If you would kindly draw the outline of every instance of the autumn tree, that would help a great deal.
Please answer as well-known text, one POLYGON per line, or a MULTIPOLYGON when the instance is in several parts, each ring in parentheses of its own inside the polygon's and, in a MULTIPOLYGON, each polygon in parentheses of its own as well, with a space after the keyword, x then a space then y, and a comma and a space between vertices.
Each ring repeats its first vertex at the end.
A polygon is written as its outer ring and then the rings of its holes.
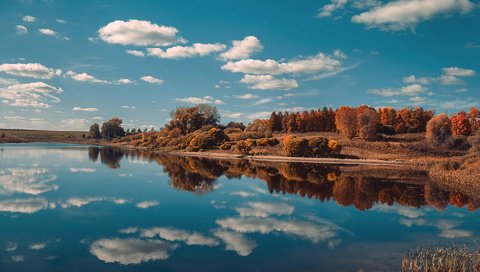
POLYGON ((289 133, 297 131, 296 120, 296 114, 294 113, 290 113, 287 118, 287 125, 286 129, 289 133))
POLYGON ((471 133, 472 129, 471 124, 469 121, 465 112, 461 112, 456 115, 451 116, 450 121, 451 119, 451 124, 452 134, 456 136, 459 135, 469 136, 471 133))
POLYGON ((192 107, 180 107, 170 114, 171 116, 171 120, 169 126, 171 128, 179 128, 182 132, 182 134, 186 134, 194 131, 206 125, 218 125, 219 119, 220 119, 219 114, 216 108, 212 106, 203 104, 192 107))
POLYGON ((336 115, 335 119, 335 123, 337 128, 341 134, 349 139, 353 139, 356 136, 357 132, 357 120, 356 113, 355 109, 350 107, 344 106, 342 106, 342 107, 338 109, 336 115))
POLYGON ((89 133, 90 137, 93 139, 101 139, 102 137, 98 123, 94 123, 94 124, 90 126, 89 133))
POLYGON ((452 133, 451 132, 451 122, 446 114, 442 114, 436 116, 428 121, 426 128, 426 136, 427 140, 431 145, 435 147, 439 147, 444 146, 451 137, 452 133))
POLYGON ((281 113, 277 114, 274 110, 271 115, 269 120, 270 122, 271 131, 273 132, 277 131, 281 131, 282 127, 281 118, 280 119, 281 113))
POLYGON ((469 112, 469 120, 471 124, 472 128, 472 133, 476 133, 476 132, 480 131, 480 112, 476 107, 472 107, 469 112))
POLYGON ((377 113, 374 109, 367 106, 362 106, 357 108, 356 112, 357 122, 357 128, 358 136, 363 139, 371 141, 376 139, 377 135, 377 129, 379 122, 379 118, 377 113))
POLYGON ((101 129, 101 136, 105 139, 112 139, 117 137, 121 137, 125 135, 125 131, 121 125, 123 121, 119 118, 112 118, 107 122, 103 123, 101 129))

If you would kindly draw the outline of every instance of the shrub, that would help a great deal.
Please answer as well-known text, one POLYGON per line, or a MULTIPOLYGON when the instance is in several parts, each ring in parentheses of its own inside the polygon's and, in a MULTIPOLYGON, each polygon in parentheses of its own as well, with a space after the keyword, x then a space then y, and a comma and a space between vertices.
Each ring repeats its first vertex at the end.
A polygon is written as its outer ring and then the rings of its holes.
POLYGON ((451 122, 446 114, 442 114, 435 117, 428 121, 426 129, 426 137, 429 144, 435 147, 439 147, 444 146, 451 137, 451 122))
POLYGON ((293 157, 305 157, 309 156, 309 144, 307 140, 305 139, 295 138, 293 138, 286 142, 284 146, 284 152, 286 156, 293 157))
POLYGON ((288 142, 293 139, 297 138, 296 136, 292 135, 288 135, 285 137, 284 138, 282 142, 282 144, 284 147, 287 143, 288 142))
POLYGON ((263 138, 265 139, 260 139, 256 141, 257 145, 258 146, 265 147, 269 145, 269 139, 267 138, 263 138))
POLYGON ((333 140, 329 140, 328 142, 328 146, 331 153, 334 154, 339 154, 341 151, 342 147, 337 141, 333 140))
POLYGON ((268 141, 268 145, 272 147, 278 145, 280 143, 278 139, 276 138, 269 138, 268 141))
POLYGON ((455 115, 450 118, 451 122, 451 127, 453 136, 454 135, 463 135, 468 136, 470 135, 472 131, 472 127, 465 113, 460 113, 457 115, 455 115))
POLYGON ((221 143, 220 148, 222 150, 231 150, 233 144, 230 142, 226 142, 222 144, 221 143))
POLYGON ((214 140, 213 139, 210 135, 206 134, 198 134, 191 140, 188 146, 188 151, 192 151, 194 152, 198 151, 211 149, 215 144, 214 140))
POLYGON ((315 138, 311 138, 308 140, 308 144, 310 156, 315 157, 323 157, 327 156, 330 152, 329 145, 329 141, 327 138, 321 137, 313 137, 315 138))
POLYGON ((448 141, 447 146, 452 149, 464 150, 468 150, 471 146, 471 145, 468 141, 466 136, 462 135, 452 136, 448 141))
POLYGON ((179 128, 176 128, 172 129, 170 132, 169 130, 168 137, 173 138, 175 138, 180 137, 181 133, 181 131, 179 128))
POLYGON ((2 138, 6 138, 6 137, 4 132, 3 131, 0 137, 2 138))
POLYGON ((480 153, 480 135, 474 135, 476 136, 472 136, 468 137, 468 141, 471 146, 470 152, 475 153, 480 153))
POLYGON ((236 143, 235 148, 236 151, 246 155, 249 155, 252 148, 256 145, 256 141, 252 139, 249 139, 245 140, 241 140, 236 143))
POLYGON ((225 142, 226 141, 230 141, 229 137, 225 134, 223 130, 216 128, 212 128, 208 131, 208 135, 210 135, 216 144, 220 144, 225 142))

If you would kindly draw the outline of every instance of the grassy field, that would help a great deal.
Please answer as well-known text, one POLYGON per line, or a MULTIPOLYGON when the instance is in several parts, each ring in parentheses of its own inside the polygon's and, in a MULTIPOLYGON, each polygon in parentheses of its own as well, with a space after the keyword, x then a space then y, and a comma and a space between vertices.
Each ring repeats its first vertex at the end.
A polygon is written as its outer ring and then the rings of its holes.
POLYGON ((82 142, 87 141, 88 132, 78 131, 58 131, 36 130, 10 129, 0 129, 0 143, 11 142, 82 142))

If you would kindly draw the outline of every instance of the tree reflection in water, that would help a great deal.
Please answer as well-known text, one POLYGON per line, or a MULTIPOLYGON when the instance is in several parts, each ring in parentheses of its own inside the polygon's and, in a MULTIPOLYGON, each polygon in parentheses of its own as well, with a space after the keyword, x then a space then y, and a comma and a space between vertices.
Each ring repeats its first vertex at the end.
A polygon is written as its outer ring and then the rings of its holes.
POLYGON ((188 191, 198 194, 206 193, 214 190, 216 180, 223 175, 229 179, 238 179, 245 177, 258 179, 266 182, 270 193, 292 194, 324 201, 332 200, 343 206, 353 206, 360 210, 366 210, 371 208, 376 204, 392 205, 396 203, 405 206, 414 207, 431 206, 439 210, 443 210, 449 205, 460 207, 466 206, 470 210, 476 210, 480 205, 480 200, 458 192, 449 192, 428 181, 428 174, 424 171, 408 168, 404 169, 361 166, 344 166, 320 164, 287 163, 258 162, 243 160, 215 160, 200 158, 158 154, 140 150, 125 150, 107 147, 90 147, 89 156, 92 161, 100 161, 113 169, 120 167, 120 161, 124 156, 128 159, 150 162, 154 161, 163 166, 164 172, 168 173, 171 186, 177 189, 188 191))

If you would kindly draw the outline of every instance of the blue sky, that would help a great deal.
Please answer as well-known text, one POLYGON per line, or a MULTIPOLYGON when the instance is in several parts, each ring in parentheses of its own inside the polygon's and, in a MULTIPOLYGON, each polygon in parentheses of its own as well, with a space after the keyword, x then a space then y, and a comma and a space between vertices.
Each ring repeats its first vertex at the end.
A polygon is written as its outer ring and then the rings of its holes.
POLYGON ((223 115, 223 122, 234 121, 248 122, 256 118, 268 116, 272 110, 300 110, 330 106, 369 104, 376 107, 389 106, 393 107, 416 106, 451 113, 478 105, 480 97, 480 19, 479 2, 471 0, 409 0, 387 1, 372 0, 294 1, 178 1, 20 1, 0 0, 0 127, 10 128, 63 129, 86 129, 92 122, 101 122, 113 116, 122 118, 127 127, 160 127, 168 120, 170 111, 179 106, 190 106, 196 103, 209 103, 216 106, 223 115))

